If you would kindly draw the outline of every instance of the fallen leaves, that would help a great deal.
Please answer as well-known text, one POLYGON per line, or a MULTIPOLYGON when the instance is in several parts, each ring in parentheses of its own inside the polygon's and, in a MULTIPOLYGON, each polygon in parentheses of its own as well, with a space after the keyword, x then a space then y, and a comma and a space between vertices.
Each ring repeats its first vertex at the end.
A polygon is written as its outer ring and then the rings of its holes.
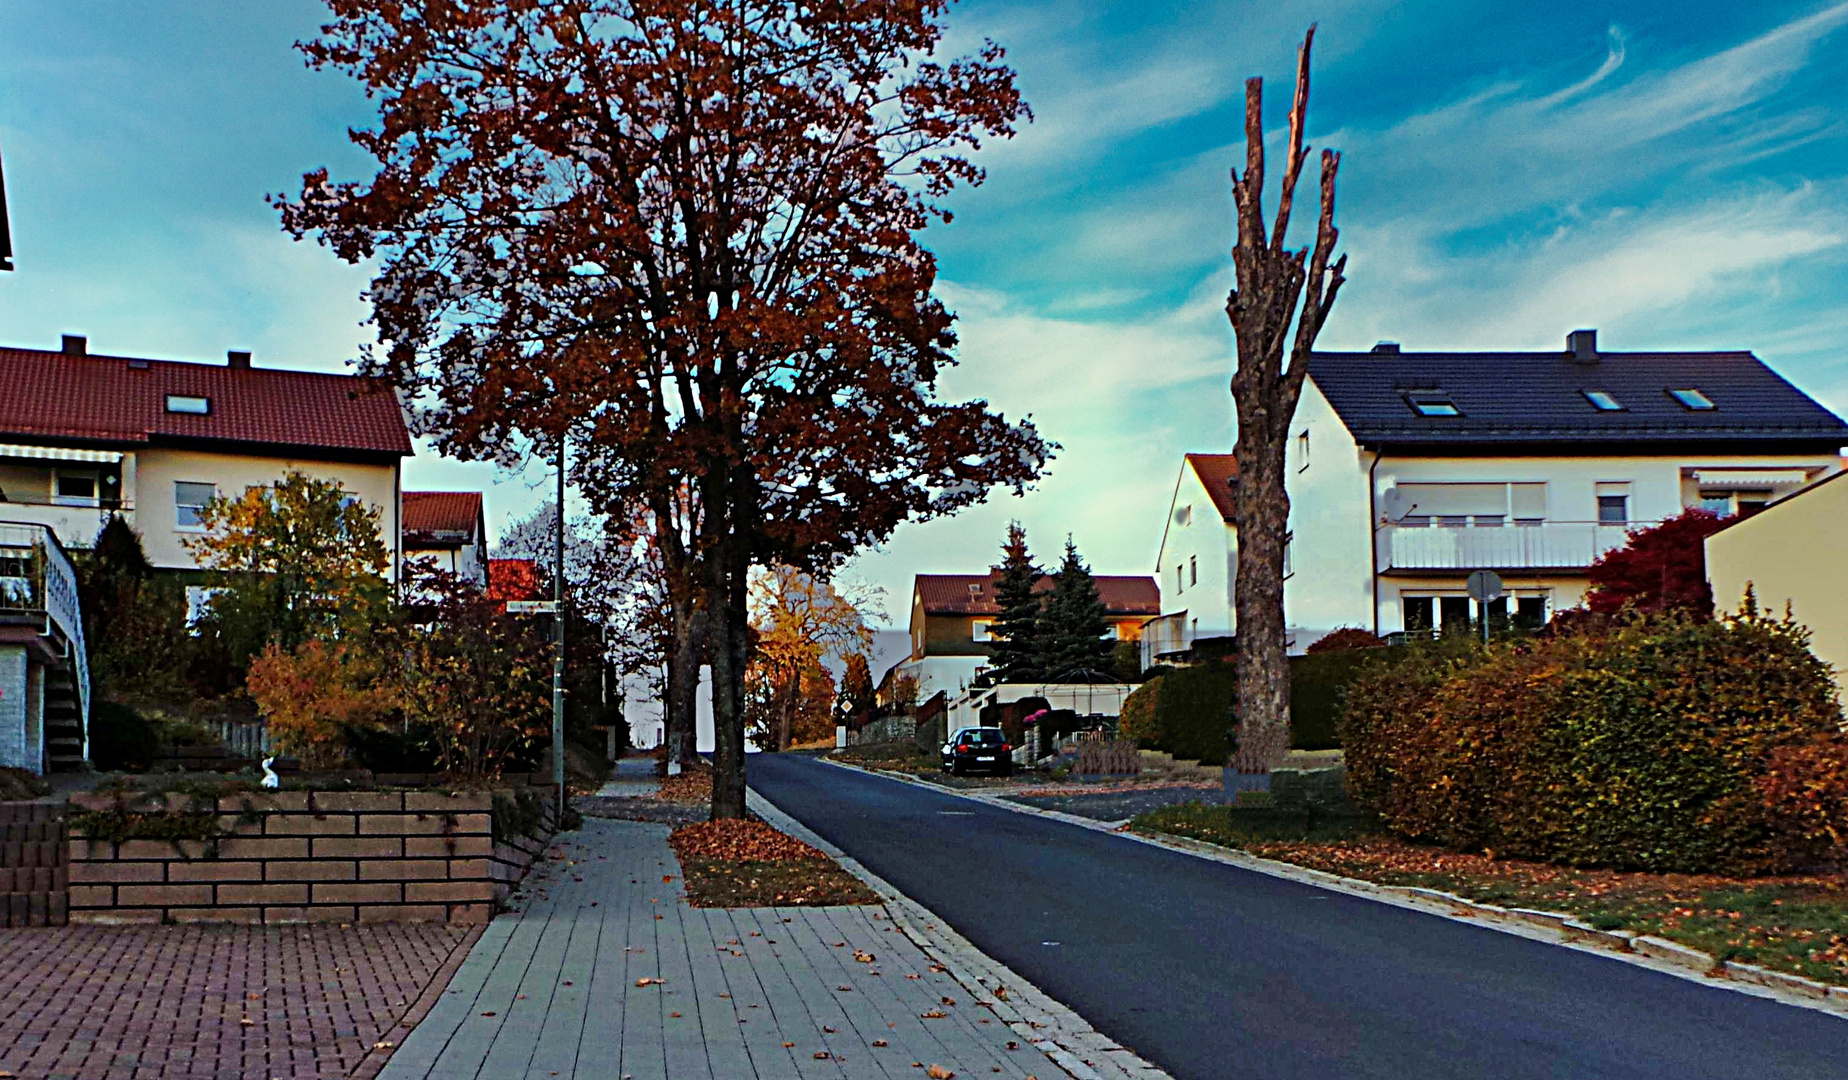
POLYGON ((652 985, 659 985, 664 984, 665 980, 657 977, 643 977, 637 979, 634 985, 637 987, 646 987, 652 985))
POLYGON ((931 1009, 919 1014, 920 1018, 931 1019, 945 1018, 948 1015, 939 1009, 931 1009))
POLYGON ((710 805, 712 786, 712 772, 704 770, 688 770, 676 775, 661 778, 658 788, 651 797, 660 801, 706 805, 710 805))
POLYGON ((670 834, 669 841, 681 859, 697 858, 733 861, 755 861, 772 862, 804 859, 827 860, 829 856, 814 847, 787 835, 762 822, 736 819, 722 819, 681 826, 670 834))
POLYGON ((953 1080, 956 1074, 952 1071, 940 1065, 932 1064, 926 1071, 926 1076, 932 1080, 953 1080))

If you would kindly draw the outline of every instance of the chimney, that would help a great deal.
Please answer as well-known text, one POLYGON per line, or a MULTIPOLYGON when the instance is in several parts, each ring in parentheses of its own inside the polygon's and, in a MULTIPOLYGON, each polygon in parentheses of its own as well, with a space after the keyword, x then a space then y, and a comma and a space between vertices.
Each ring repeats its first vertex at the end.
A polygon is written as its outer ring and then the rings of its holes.
POLYGON ((227 354, 228 366, 233 369, 250 369, 252 365, 252 353, 248 351, 229 350, 227 354))
POLYGON ((86 336, 66 334, 62 336, 62 353, 67 356, 87 356, 87 340, 86 336))
POLYGON ((1585 364, 1595 364, 1599 362, 1599 355, 1597 347, 1597 331, 1593 329, 1579 329, 1571 332, 1568 337, 1568 351, 1575 362, 1585 364))
POLYGON ((1399 354, 1401 351, 1400 343, 1395 341, 1380 341, 1372 348, 1371 352, 1377 354, 1399 354))

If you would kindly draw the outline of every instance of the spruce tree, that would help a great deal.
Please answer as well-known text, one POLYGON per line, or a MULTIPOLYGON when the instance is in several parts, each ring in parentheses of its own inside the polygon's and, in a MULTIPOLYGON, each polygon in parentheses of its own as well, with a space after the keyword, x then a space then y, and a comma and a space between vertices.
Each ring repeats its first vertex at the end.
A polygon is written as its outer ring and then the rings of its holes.
POLYGON ((1042 573, 1033 563, 1026 544, 1024 531, 1018 522, 1011 522, 1004 545, 1000 580, 996 588, 996 599, 1001 609, 999 617, 990 630, 995 640, 992 649, 994 679, 998 683, 1024 683, 1044 681, 1041 640, 1042 603, 1034 588, 1042 573))
POLYGON ((1090 572, 1081 559, 1073 542, 1068 535, 1062 563, 1040 624, 1041 670, 1048 681, 1088 681, 1111 670, 1115 643, 1109 636, 1107 613, 1090 572))

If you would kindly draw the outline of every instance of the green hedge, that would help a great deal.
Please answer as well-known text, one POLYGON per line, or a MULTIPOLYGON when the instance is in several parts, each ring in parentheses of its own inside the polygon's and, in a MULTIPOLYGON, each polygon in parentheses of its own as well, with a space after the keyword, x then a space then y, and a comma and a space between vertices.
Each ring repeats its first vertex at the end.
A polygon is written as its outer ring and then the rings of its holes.
POLYGON ((1311 750, 1336 749, 1342 747, 1339 732, 1343 695, 1347 687, 1370 664, 1395 662, 1405 655, 1405 646, 1386 648, 1367 648, 1302 655, 1290 657, 1292 740, 1292 749, 1311 750))
POLYGON ((1825 850, 1812 831, 1788 828, 1760 789, 1779 752, 1836 732, 1842 720, 1829 670, 1807 649, 1807 632, 1790 622, 1745 615, 1704 623, 1671 617, 1629 621, 1599 633, 1567 634, 1481 648, 1456 645, 1420 648, 1396 662, 1367 665, 1349 690, 1342 733, 1350 798, 1402 836, 1459 849, 1579 865, 1660 871, 1749 873, 1785 871, 1811 863, 1825 850))
POLYGON ((1195 760, 1211 766, 1222 766, 1229 760, 1237 684, 1235 664, 1227 661, 1211 661, 1178 670, 1161 678, 1154 709, 1156 748, 1169 753, 1179 760, 1195 760))
MULTIPOLYGON (((1213 765, 1224 764, 1230 752, 1236 709, 1236 676, 1234 663, 1228 659, 1170 671, 1143 684, 1123 702, 1119 733, 1147 748, 1166 751, 1183 760, 1200 760, 1213 765)), ((1406 649, 1399 648, 1359 650, 1290 658, 1291 673, 1292 749, 1309 750, 1338 749, 1342 693, 1368 662, 1395 661, 1406 649)))

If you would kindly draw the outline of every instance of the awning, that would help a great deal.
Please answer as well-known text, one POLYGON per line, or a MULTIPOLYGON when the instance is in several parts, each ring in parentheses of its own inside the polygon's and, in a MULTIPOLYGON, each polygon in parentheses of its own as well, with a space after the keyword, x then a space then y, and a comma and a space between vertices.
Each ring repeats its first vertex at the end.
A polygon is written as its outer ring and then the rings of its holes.
POLYGON ((1808 481, 1809 471, 1801 468, 1786 469, 1741 470, 1719 469, 1702 469, 1694 471, 1694 478, 1703 486, 1727 489, 1760 488, 1800 485, 1808 481))
POLYGON ((28 458, 103 463, 119 463, 125 456, 123 452, 117 451, 60 448, 10 444, 0 444, 0 458, 28 458))

